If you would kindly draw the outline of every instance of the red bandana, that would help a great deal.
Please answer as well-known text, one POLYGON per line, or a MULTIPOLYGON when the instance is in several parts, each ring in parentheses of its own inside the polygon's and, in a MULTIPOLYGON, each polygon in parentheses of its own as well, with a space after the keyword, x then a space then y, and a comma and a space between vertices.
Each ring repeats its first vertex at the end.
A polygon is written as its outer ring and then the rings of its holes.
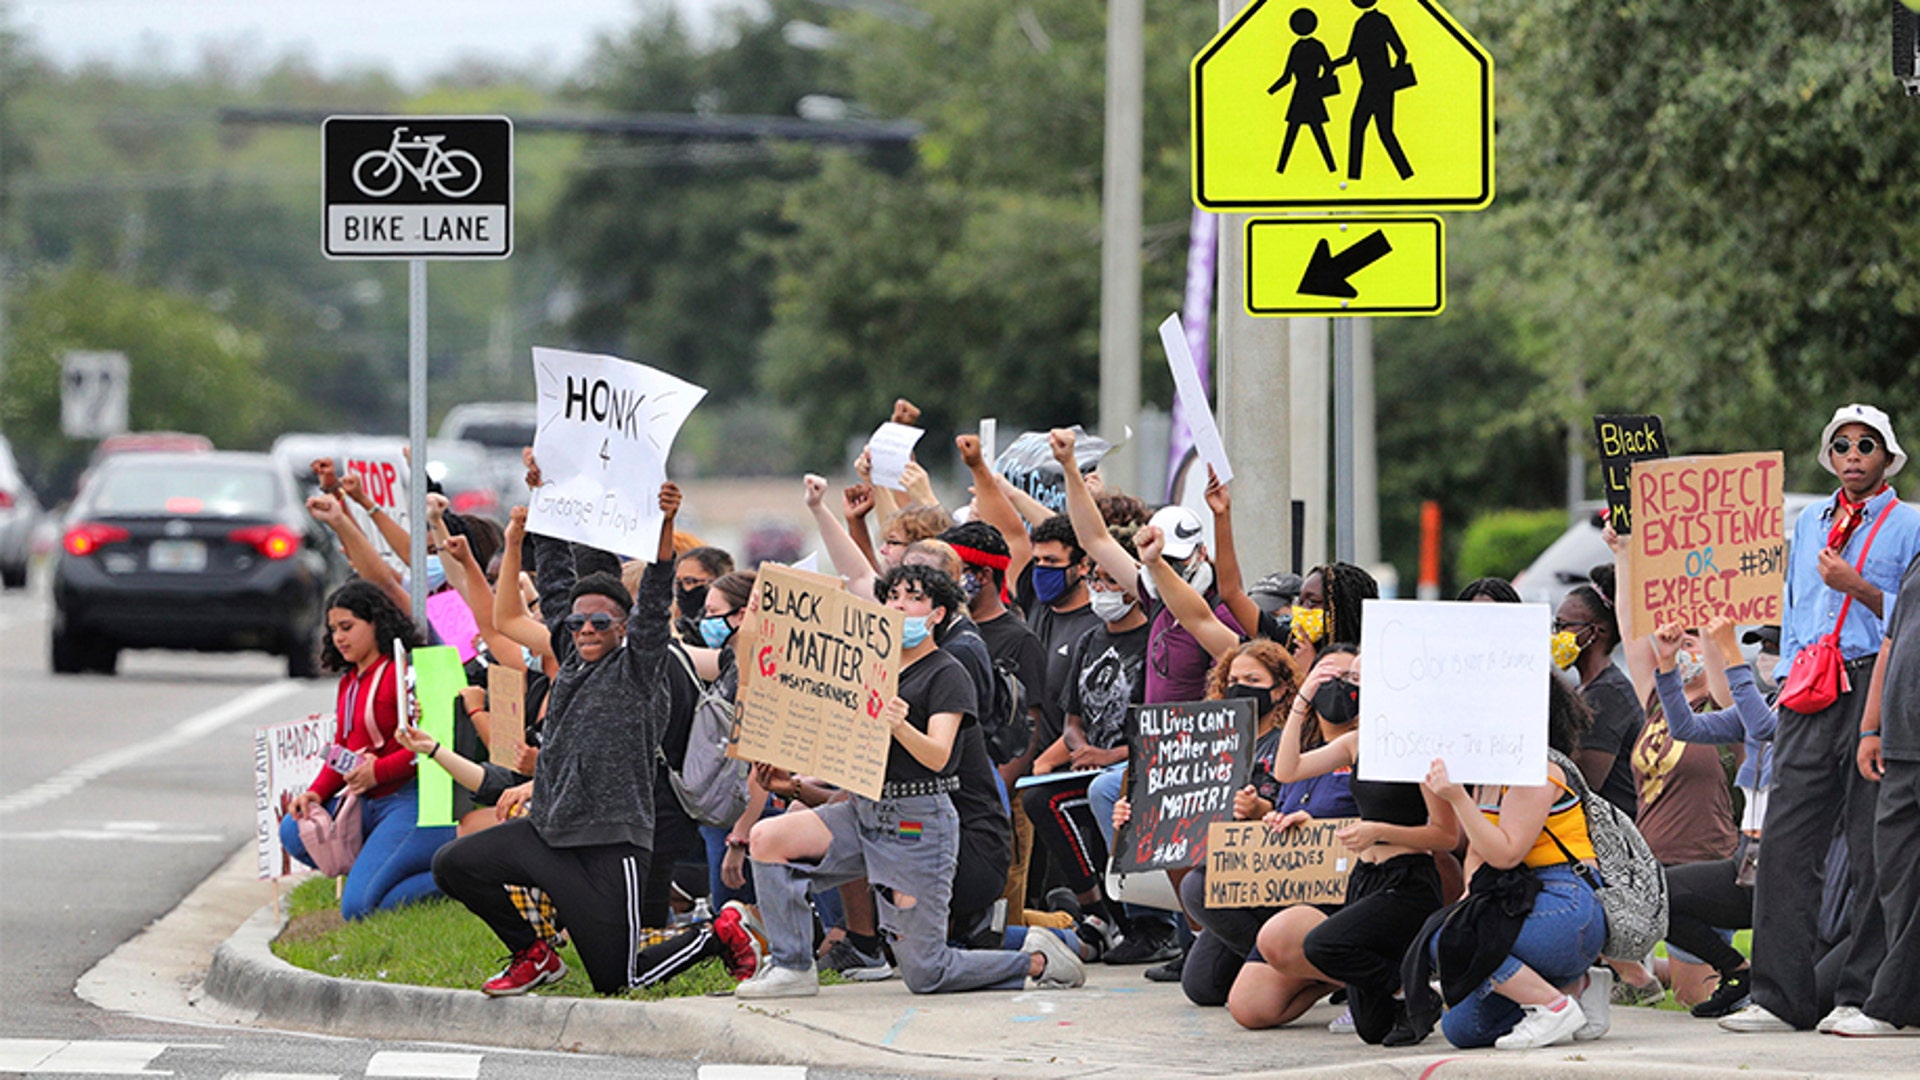
POLYGON ((1880 488, 1857 503, 1849 500, 1843 488, 1837 492, 1832 524, 1827 539, 1826 546, 1837 554, 1844 551, 1852 536, 1863 522, 1868 502, 1888 489, 1884 481, 1880 488))

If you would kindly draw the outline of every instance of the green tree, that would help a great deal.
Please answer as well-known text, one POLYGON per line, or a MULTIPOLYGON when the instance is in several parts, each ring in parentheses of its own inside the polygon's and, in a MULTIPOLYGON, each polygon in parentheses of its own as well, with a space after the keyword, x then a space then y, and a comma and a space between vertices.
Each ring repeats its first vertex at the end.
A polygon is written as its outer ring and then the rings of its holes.
POLYGON ((115 275, 79 266, 35 281, 8 313, 12 345, 0 393, 0 421, 33 480, 45 490, 64 494, 92 447, 62 435, 60 421, 60 368, 69 350, 111 350, 125 352, 130 362, 129 427, 134 430, 160 429, 204 433, 222 448, 263 449, 285 420, 293 399, 270 372, 264 342, 189 298, 128 282, 115 275))

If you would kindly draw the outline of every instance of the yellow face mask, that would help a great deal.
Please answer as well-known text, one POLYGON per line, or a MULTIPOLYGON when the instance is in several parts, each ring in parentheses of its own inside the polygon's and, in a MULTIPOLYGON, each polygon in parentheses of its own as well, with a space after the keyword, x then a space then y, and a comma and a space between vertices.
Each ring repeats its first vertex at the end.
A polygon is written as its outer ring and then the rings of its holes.
POLYGON ((1303 643, 1312 644, 1319 642, 1325 633, 1325 622, 1326 612, 1324 608, 1308 608, 1293 604, 1290 610, 1291 626, 1291 634, 1295 640, 1303 643))
POLYGON ((1570 668, 1579 657, 1581 649, 1574 631, 1560 631, 1551 636, 1551 658, 1557 667, 1564 670, 1570 668))

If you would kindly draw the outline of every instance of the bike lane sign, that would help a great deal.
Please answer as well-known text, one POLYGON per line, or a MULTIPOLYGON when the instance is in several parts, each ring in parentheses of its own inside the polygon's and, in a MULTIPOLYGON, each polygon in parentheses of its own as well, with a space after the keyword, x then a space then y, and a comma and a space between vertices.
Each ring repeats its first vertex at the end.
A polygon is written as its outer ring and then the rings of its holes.
POLYGON ((323 123, 323 252, 331 259, 503 259, 512 254, 513 128, 507 117, 335 116, 323 123))

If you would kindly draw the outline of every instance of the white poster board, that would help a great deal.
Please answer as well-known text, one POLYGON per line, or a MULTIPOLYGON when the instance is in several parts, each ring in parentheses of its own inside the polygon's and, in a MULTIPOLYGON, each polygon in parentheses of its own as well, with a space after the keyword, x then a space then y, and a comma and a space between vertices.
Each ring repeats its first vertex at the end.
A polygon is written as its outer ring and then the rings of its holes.
POLYGON ((658 490, 666 478, 666 463, 675 435, 707 391, 667 373, 614 357, 535 347, 533 354, 537 391, 538 426, 533 445, 544 483, 530 498, 527 528, 540 534, 581 543, 617 554, 651 560, 656 549, 662 517, 658 507, 658 490))
POLYGON ((1546 783, 1548 693, 1553 669, 1550 657, 1551 610, 1548 605, 1368 600, 1364 602, 1361 650, 1359 777, 1371 781, 1422 781, 1435 758, 1445 761, 1455 782, 1536 786, 1546 783))
POLYGON ((324 753, 333 740, 334 719, 317 714, 300 721, 259 728, 256 732, 255 751, 256 846, 258 859, 258 879, 265 880, 286 876, 296 868, 280 843, 280 823, 293 796, 308 789, 324 761, 324 753))
MULTIPOLYGON (((351 475, 359 477, 363 491, 380 511, 404 530, 411 532, 410 469, 403 450, 404 440, 370 440, 350 446, 335 457, 336 475, 342 478, 351 475)), ((407 553, 394 551, 374 519, 372 509, 364 509, 353 499, 345 499, 344 504, 356 523, 372 542, 379 555, 397 569, 406 570, 407 553)))
POLYGON ((1179 315, 1173 314, 1160 324, 1159 331, 1179 399, 1196 448, 1202 460, 1212 467, 1222 485, 1231 482, 1233 474, 1195 362, 1191 354, 1179 315))
POLYGON ((876 486, 904 492, 903 473, 918 442, 926 434, 923 429, 889 421, 879 426, 869 439, 868 446, 871 482, 876 486))

